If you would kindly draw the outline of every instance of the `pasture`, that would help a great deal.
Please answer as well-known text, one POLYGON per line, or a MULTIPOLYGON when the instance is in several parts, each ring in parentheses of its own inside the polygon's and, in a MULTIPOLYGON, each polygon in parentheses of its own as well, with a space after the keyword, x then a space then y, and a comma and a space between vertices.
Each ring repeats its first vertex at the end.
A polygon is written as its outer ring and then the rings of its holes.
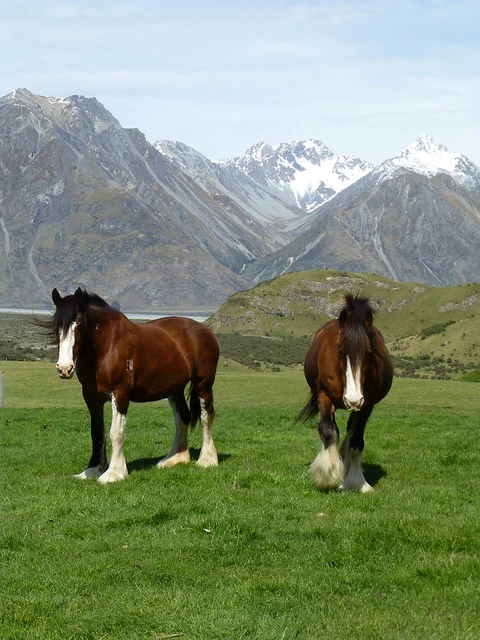
MULTIPOLYGON (((479 384, 454 381, 395 379, 391 393, 375 409, 366 428, 364 466, 366 479, 376 488, 374 494, 318 493, 306 473, 319 448, 315 424, 293 426, 293 419, 307 399, 307 387, 302 371, 255 372, 221 368, 214 388, 217 415, 213 427, 220 463, 218 468, 198 469, 194 464, 159 470, 153 463, 168 451, 175 430, 169 406, 163 402, 130 406, 125 451, 130 475, 125 481, 106 486, 72 477, 84 468, 90 453, 88 415, 77 380, 58 380, 53 363, 5 362, 5 405, 0 411, 0 441, 1 525, 0 623, 2 640, 53 640, 262 639, 417 639, 474 640, 480 636, 480 562, 479 557, 480 457, 479 384)), ((196 457, 202 439, 199 427, 188 439, 196 457)), ((343 436, 347 414, 338 411, 339 428, 343 436)))

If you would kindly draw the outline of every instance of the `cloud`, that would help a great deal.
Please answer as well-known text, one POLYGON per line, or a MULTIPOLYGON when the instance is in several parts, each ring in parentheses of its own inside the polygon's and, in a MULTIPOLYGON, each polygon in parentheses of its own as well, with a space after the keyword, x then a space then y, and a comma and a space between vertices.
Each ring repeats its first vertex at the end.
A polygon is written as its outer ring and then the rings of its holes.
POLYGON ((340 153, 351 152, 376 162, 404 148, 425 131, 472 156, 480 164, 480 157, 474 142, 478 129, 475 107, 480 99, 478 64, 480 45, 476 32, 477 0, 407 0, 391 4, 382 0, 330 1, 247 0, 243 3, 183 0, 174 3, 140 0, 136 2, 66 2, 58 0, 20 1, 2 8, 4 30, 0 50, 4 64, 0 81, 1 96, 20 86, 41 94, 62 97, 74 94, 98 97, 124 126, 137 126, 151 141, 160 138, 178 139, 212 157, 236 155, 258 140, 277 142, 315 136, 340 153))

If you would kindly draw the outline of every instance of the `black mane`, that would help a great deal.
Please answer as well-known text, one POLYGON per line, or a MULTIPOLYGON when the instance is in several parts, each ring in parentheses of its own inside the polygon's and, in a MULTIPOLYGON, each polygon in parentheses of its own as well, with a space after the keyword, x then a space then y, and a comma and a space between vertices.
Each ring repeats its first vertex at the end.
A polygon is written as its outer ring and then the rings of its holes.
POLYGON ((340 346, 349 356, 353 366, 366 352, 368 340, 371 336, 371 329, 373 325, 374 312, 367 297, 362 297, 358 295, 348 294, 345 297, 345 305, 341 311, 339 317, 339 322, 341 330, 340 341, 340 346))
MULTIPOLYGON (((61 334, 65 335, 77 316, 78 308, 77 302, 74 294, 69 294, 62 298, 61 303, 56 307, 52 316, 47 320, 38 320, 36 324, 47 330, 50 336, 56 340, 56 336, 61 334)), ((95 293, 82 289, 82 296, 85 304, 100 308, 107 308, 111 306, 105 300, 95 293)))

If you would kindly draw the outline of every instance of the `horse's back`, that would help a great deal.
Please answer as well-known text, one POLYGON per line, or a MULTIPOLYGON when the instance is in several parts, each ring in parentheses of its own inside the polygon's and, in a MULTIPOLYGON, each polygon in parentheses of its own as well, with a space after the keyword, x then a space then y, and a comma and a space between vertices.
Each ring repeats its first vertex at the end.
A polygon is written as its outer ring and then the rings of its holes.
POLYGON ((159 348, 163 349, 168 348, 182 353, 185 358, 195 361, 199 365, 206 363, 213 363, 216 368, 219 356, 219 344, 213 332, 203 323, 187 317, 168 316, 147 322, 141 325, 140 333, 143 337, 148 336, 152 342, 150 348, 154 349, 159 348))
POLYGON ((212 331, 203 323, 188 317, 178 316, 169 316, 149 321, 140 326, 150 326, 155 327, 174 339, 196 340, 206 347, 218 347, 218 342, 212 331))

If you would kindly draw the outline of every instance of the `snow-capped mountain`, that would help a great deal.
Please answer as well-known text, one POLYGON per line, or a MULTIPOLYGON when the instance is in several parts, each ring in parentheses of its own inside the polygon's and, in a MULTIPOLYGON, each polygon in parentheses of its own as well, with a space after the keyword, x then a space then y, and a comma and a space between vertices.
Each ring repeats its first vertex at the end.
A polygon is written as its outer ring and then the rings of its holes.
POLYGON ((436 285, 459 284, 478 281, 480 277, 480 169, 463 155, 451 152, 428 136, 422 136, 396 157, 388 160, 338 194, 318 209, 301 228, 299 236, 286 246, 249 266, 246 273, 257 282, 274 277, 286 272, 320 268, 331 268, 378 273, 399 281, 420 282, 436 285))
POLYGON ((448 174, 459 184, 470 190, 474 190, 480 188, 480 168, 462 154, 449 152, 445 146, 436 142, 430 135, 424 134, 397 156, 384 162, 373 171, 378 180, 390 179, 397 172, 410 171, 429 177, 439 174, 448 174))
POLYGON ((291 197, 293 202, 308 214, 332 198, 338 193, 372 170, 373 166, 363 160, 350 156, 337 156, 322 142, 311 139, 273 145, 261 142, 251 147, 243 156, 222 162, 224 166, 237 168, 258 183, 282 191, 285 198, 291 197))

